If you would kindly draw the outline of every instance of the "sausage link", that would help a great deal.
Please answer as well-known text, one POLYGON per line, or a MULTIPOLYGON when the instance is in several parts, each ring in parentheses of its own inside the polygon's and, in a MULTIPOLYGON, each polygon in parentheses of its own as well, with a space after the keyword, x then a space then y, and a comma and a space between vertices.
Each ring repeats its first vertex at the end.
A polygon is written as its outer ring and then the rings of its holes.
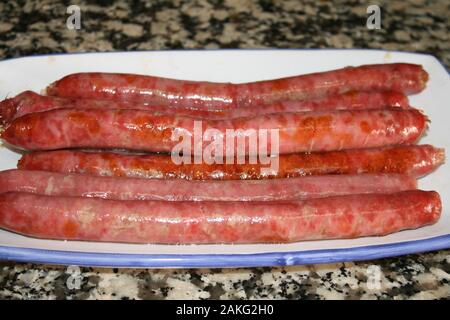
POLYGON ((283 101, 306 100, 353 91, 394 91, 406 94, 416 93, 423 90, 428 79, 428 73, 419 65, 400 63, 388 64, 366 65, 279 79, 242 84, 199 82, 179 80, 140 75, 109 73, 79 73, 69 75, 51 84, 47 89, 47 94, 56 96, 74 98, 117 99, 132 101, 143 101, 158 105, 175 105, 191 108, 209 110, 220 110, 246 106, 258 106, 277 103, 283 101))
MULTIPOLYGON (((144 110, 159 113, 176 113, 182 116, 187 116, 203 118, 219 119, 226 116, 226 112, 219 110, 215 111, 199 110, 192 108, 186 108, 175 105, 161 106, 163 105, 154 105, 143 102, 135 102, 119 100, 108 100, 77 98, 63 98, 52 96, 47 96, 38 94, 32 91, 26 91, 14 97, 0 102, 0 124, 5 125, 10 123, 15 119, 28 114, 32 113, 58 109, 126 109, 144 110)), ((340 106, 343 103, 353 103, 355 109, 365 103, 380 104, 405 108, 408 103, 407 97, 398 93, 390 92, 385 92, 371 97, 364 94, 360 97, 356 93, 353 101, 350 95, 341 99, 340 106)), ((333 101, 327 104, 332 105, 333 101)))
POLYGON ((162 179, 213 180, 226 180, 278 178, 284 178, 314 175, 338 174, 381 173, 394 173, 410 175, 420 177, 430 173, 443 163, 445 159, 444 149, 436 148, 430 145, 412 145, 370 149, 358 149, 339 151, 279 155, 279 168, 275 175, 266 175, 261 173, 266 164, 194 164, 196 163, 176 165, 169 156, 163 155, 131 155, 107 152, 56 151, 48 152, 36 152, 23 155, 17 165, 19 169, 28 170, 41 170, 65 173, 84 173, 100 176, 111 176, 162 179))
POLYGON ((12 170, 0 171, 0 193, 11 192, 25 192, 53 196, 69 196, 92 197, 117 200, 155 200, 178 201, 278 201, 299 200, 357 193, 389 193, 407 190, 417 189, 416 178, 404 175, 397 175, 375 174, 353 175, 315 176, 287 179, 244 181, 231 180, 225 181, 150 180, 146 179, 109 177, 100 177, 78 174, 66 174, 42 171, 12 170))
POLYGON ((204 154, 211 143, 203 143, 202 139, 209 133, 211 141, 222 141, 223 155, 229 156, 241 152, 248 154, 259 153, 257 147, 265 147, 268 151, 272 150, 272 130, 279 136, 279 147, 277 151, 281 154, 299 152, 324 151, 414 143, 423 133, 426 128, 427 118, 418 109, 385 109, 350 111, 331 111, 296 113, 281 113, 250 118, 241 118, 226 120, 205 120, 201 121, 188 117, 179 117, 172 115, 163 115, 137 110, 88 110, 60 109, 25 115, 13 121, 2 134, 2 138, 11 145, 26 150, 52 150, 66 148, 122 149, 155 152, 174 152, 174 147, 180 145, 180 135, 189 146, 191 154, 204 154), (240 150, 237 141, 230 147, 226 146, 225 135, 229 135, 230 130, 235 134, 231 137, 236 141, 236 136, 245 143, 245 149, 240 150), (265 144, 259 137, 260 132, 267 133, 265 144), (260 143, 249 143, 256 138, 260 143))
POLYGON ((371 194, 342 196, 291 202, 184 202, 152 201, 124 201, 74 197, 55 197, 12 192, 0 194, 0 227, 15 232, 29 236, 40 238, 137 243, 163 243, 167 244, 210 243, 273 243, 323 239, 350 238, 369 236, 380 236, 406 229, 413 229, 434 223, 439 219, 441 211, 441 202, 438 193, 415 190, 389 194, 371 194))
POLYGON ((31 91, 26 91, 14 97, 0 102, 0 124, 4 126, 8 124, 17 118, 30 113, 66 108, 79 109, 130 109, 143 110, 160 113, 175 113, 180 116, 189 116, 198 118, 214 120, 229 119, 284 112, 299 112, 329 110, 349 110, 372 109, 387 107, 394 107, 407 108, 409 105, 408 99, 405 95, 395 92, 351 92, 340 95, 311 100, 299 101, 287 101, 269 105, 263 106, 211 111, 180 107, 176 105, 172 105, 162 106, 139 102, 87 99, 79 98, 71 99, 40 95, 31 91))
POLYGON ((241 106, 269 104, 285 100, 301 100, 330 95, 335 95, 350 91, 394 91, 406 94, 412 94, 420 92, 424 89, 429 76, 427 72, 419 65, 400 63, 386 64, 365 65, 357 67, 349 67, 332 71, 316 73, 300 76, 237 85, 237 105, 241 106))

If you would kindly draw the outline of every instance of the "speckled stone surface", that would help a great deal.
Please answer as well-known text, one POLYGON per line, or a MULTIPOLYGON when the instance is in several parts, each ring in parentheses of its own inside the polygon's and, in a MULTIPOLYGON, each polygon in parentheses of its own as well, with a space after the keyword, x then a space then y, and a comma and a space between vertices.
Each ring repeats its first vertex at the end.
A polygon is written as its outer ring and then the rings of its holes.
POLYGON ((448 298, 450 294, 450 251, 440 251, 431 253, 365 262, 272 268, 232 269, 177 269, 173 270, 153 269, 106 269, 33 265, 27 264, 0 263, 0 298, 17 299, 242 299, 425 299, 448 298))
MULTIPOLYGON (((381 30, 367 30, 366 23, 368 1, 345 0, 332 2, 306 1, 231 0, 169 1, 102 1, 77 1, 81 9, 81 30, 66 29, 67 8, 73 1, 0 1, 0 59, 34 54, 72 52, 211 48, 374 48, 431 53, 440 59, 446 67, 450 67, 450 2, 438 0, 371 1, 381 6, 381 30)), ((450 298, 450 250, 366 262, 277 268, 176 270, 110 269, 67 267, 0 262, 0 298, 7 299, 174 299, 178 298, 199 299, 263 298, 276 299, 411 299, 450 298)))

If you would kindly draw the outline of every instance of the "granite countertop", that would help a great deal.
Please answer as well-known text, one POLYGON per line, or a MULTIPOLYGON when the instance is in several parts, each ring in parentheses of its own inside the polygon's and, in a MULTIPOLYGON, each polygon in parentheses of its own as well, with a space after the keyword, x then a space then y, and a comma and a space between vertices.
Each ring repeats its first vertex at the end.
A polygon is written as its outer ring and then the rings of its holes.
MULTIPOLYGON (((366 26, 367 1, 344 0, 335 2, 246 0, 152 1, 145 2, 111 1, 77 1, 81 10, 81 30, 68 30, 66 26, 67 8, 72 1, 22 1, 0 2, 0 59, 43 53, 208 48, 374 48, 431 53, 441 60, 446 67, 450 67, 450 2, 437 0, 375 1, 381 6, 381 30, 369 30, 366 26)), ((273 268, 225 269, 176 269, 172 270, 154 269, 110 269, 69 267, 0 262, 0 298, 27 299, 109 299, 223 298, 390 299, 411 299, 450 298, 450 250, 433 252, 365 262, 273 268)))

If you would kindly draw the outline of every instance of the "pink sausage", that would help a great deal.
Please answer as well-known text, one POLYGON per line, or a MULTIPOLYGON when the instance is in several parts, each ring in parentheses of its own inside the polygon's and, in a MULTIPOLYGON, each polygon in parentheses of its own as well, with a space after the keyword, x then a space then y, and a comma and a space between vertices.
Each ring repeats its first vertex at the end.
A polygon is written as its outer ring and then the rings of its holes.
POLYGON ((357 193, 390 193, 418 188, 414 177, 403 175, 370 174, 354 175, 315 176, 285 179, 263 180, 248 180, 240 181, 236 180, 220 181, 155 180, 149 179, 109 177, 100 177, 78 174, 65 174, 42 171, 12 170, 0 171, 0 193, 11 192, 25 192, 53 196, 71 196, 90 197, 119 200, 155 200, 178 201, 274 201, 299 200, 357 193))
POLYGON ((404 93, 405 95, 417 93, 423 90, 428 80, 428 73, 419 65, 400 63, 384 64, 365 65, 357 67, 350 67, 327 72, 323 72, 274 80, 263 81, 238 85, 237 90, 237 105, 242 106, 265 104, 269 104, 284 100, 302 100, 331 95, 335 95, 350 91, 392 91, 404 93))
POLYGON ((157 105, 176 105, 188 108, 208 110, 221 110, 246 106, 258 106, 286 101, 301 100, 306 100, 353 91, 393 91, 408 94, 416 93, 424 90, 428 77, 427 72, 419 65, 400 63, 384 64, 366 65, 279 79, 240 84, 187 81, 132 74, 102 73, 79 73, 69 75, 51 84, 47 89, 47 94, 56 96, 73 98, 116 99, 131 101, 143 101, 157 105))
POLYGON ((138 110, 88 110, 60 109, 25 115, 13 121, 2 134, 2 138, 11 145, 26 150, 50 150, 66 148, 110 148, 158 152, 175 152, 174 147, 180 147, 180 140, 185 141, 191 154, 205 153, 212 140, 223 141, 223 155, 238 154, 238 136, 242 139, 240 145, 246 144, 242 152, 253 154, 259 152, 258 147, 263 147, 268 151, 272 150, 272 139, 279 137, 279 154, 301 152, 324 151, 405 144, 411 144, 418 140, 426 128, 426 118, 419 110, 390 108, 386 109, 351 111, 326 111, 310 113, 289 113, 266 115, 253 118, 241 118, 215 121, 209 120, 199 121, 189 117, 179 117, 172 115, 161 115, 138 110), (234 145, 227 145, 225 134, 231 136, 234 145), (259 140, 258 133, 266 133, 266 140, 259 140), (205 133, 211 133, 210 142, 206 141, 205 133), (259 142, 257 146, 250 142, 252 138, 259 142), (233 130, 234 135, 227 133, 227 130, 233 130), (193 138, 195 127, 198 134, 193 138))
POLYGON ((180 107, 176 105, 170 105, 164 106, 138 102, 105 100, 85 99, 81 98, 71 99, 40 95, 31 91, 26 91, 14 97, 0 102, 0 124, 4 125, 8 124, 17 118, 30 113, 66 108, 81 109, 130 109, 143 110, 160 113, 175 113, 180 116, 189 116, 198 118, 214 120, 238 118, 241 117, 253 117, 259 115, 286 112, 298 112, 328 110, 347 110, 374 109, 386 107, 394 107, 407 108, 409 105, 408 99, 405 95, 395 92, 351 92, 340 95, 310 100, 300 101, 287 101, 269 105, 226 110, 208 111, 180 107))
POLYGON ((380 236, 406 229, 413 229, 434 223, 439 219, 441 212, 441 202, 438 193, 415 190, 389 194, 374 194, 352 195, 288 202, 178 202, 156 201, 125 201, 75 197, 55 197, 13 192, 0 194, 0 228, 33 237, 55 239, 116 242, 181 244, 198 243, 273 243, 323 239, 350 238, 369 236, 380 236))

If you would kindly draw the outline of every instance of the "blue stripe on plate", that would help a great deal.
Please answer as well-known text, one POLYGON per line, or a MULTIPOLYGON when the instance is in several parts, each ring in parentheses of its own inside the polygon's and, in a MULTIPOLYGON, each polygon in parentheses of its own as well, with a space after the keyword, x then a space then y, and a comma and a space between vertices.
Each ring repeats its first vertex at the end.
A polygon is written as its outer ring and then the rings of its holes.
POLYGON ((242 267, 277 266, 329 263, 374 259, 442 249, 450 248, 450 234, 442 236, 419 240, 390 244, 338 249, 302 251, 292 252, 278 252, 251 254, 125 254, 103 253, 92 253, 35 249, 0 246, 0 260, 68 265, 115 267, 184 268, 212 267, 242 267))

